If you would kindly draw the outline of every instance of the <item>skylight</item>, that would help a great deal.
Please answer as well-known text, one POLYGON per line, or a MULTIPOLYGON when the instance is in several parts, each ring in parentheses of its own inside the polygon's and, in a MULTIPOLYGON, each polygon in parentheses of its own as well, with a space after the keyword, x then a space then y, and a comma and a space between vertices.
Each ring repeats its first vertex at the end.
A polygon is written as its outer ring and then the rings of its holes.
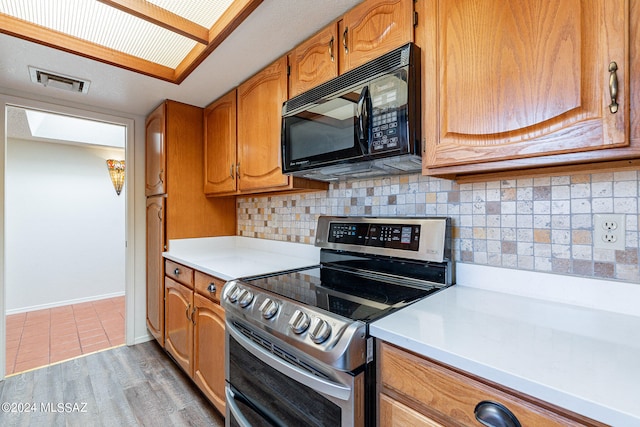
POLYGON ((112 147, 124 148, 125 144, 125 127, 121 125, 117 125, 108 123, 33 110, 25 110, 31 135, 35 137, 68 142, 73 142, 112 147))
POLYGON ((260 4, 262 0, 192 0, 186 1, 160 0, 0 0, 0 32, 55 47, 163 79, 179 83, 234 29, 260 4))

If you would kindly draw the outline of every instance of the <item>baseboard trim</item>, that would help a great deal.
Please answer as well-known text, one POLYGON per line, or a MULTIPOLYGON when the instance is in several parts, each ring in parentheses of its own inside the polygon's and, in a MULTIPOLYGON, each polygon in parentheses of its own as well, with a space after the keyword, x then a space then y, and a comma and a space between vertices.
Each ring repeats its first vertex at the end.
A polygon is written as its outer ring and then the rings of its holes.
POLYGON ((62 301, 51 303, 6 310, 6 315, 16 314, 33 311, 52 308, 74 304, 100 300, 104 299, 117 297, 126 295, 124 291, 94 296, 62 301))

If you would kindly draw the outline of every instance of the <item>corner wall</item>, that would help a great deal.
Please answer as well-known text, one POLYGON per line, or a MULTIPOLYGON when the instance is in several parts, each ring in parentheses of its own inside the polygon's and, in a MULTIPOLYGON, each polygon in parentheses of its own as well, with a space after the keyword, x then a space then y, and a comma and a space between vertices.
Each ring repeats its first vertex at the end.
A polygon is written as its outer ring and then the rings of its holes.
POLYGON ((6 190, 6 309, 8 314, 121 295, 125 293, 125 210, 126 186, 120 196, 116 194, 109 177, 105 162, 107 158, 124 159, 124 150, 9 139, 7 147, 6 190))

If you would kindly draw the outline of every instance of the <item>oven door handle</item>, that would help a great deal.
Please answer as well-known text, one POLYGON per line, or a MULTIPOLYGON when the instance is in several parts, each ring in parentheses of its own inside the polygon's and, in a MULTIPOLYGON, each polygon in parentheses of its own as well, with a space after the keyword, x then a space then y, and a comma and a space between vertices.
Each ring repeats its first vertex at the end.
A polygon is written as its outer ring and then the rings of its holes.
POLYGON ((251 425, 241 412, 237 405, 235 401, 235 395, 227 384, 225 388, 226 402, 227 407, 228 407, 232 417, 237 423, 241 427, 251 427, 251 425))
POLYGON ((226 323, 226 330, 239 344, 253 355, 274 369, 294 380, 324 394, 344 401, 348 401, 351 395, 351 388, 344 385, 319 378, 281 360, 269 352, 257 346, 250 340, 243 335, 230 323, 226 323))

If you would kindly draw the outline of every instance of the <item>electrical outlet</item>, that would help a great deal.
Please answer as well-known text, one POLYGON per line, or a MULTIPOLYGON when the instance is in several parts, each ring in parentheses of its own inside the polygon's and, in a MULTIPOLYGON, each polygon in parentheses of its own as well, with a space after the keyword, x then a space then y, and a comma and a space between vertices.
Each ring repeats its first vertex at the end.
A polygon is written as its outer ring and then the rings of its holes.
POLYGON ((625 250, 626 243, 625 239, 626 235, 625 218, 625 214, 594 214, 594 229, 593 236, 594 248, 625 250))

